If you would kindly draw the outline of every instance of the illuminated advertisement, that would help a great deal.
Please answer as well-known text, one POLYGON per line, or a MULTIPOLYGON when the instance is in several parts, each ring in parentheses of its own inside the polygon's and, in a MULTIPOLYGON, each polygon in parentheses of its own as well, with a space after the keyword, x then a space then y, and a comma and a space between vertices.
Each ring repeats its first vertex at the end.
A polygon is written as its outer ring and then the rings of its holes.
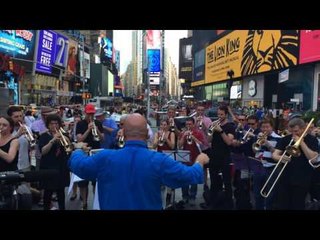
POLYGON ((210 83, 228 79, 229 79, 227 72, 233 71, 233 78, 252 75, 269 71, 286 68, 297 65, 298 57, 298 30, 237 30, 232 32, 210 45, 206 48, 205 69, 205 83, 210 83))
POLYGON ((69 42, 68 58, 67 65, 67 69, 66 78, 68 79, 75 78, 77 74, 78 68, 77 70, 78 56, 78 43, 75 41, 70 39, 69 42))
POLYGON ((33 59, 35 44, 36 32, 35 30, 0 30, 0 52, 7 54, 16 58, 31 60, 33 59))
POLYGON ((52 74, 52 64, 60 67, 65 68, 67 64, 67 54, 69 42, 67 37, 50 30, 39 30, 39 40, 37 56, 36 71, 41 72, 52 74))
POLYGON ((301 64, 310 62, 319 61, 320 59, 320 30, 301 30, 300 33, 300 52, 299 63, 301 64))
POLYGON ((147 49, 160 49, 161 47, 161 30, 146 30, 146 39, 147 49))
POLYGON ((51 74, 54 57, 54 49, 56 41, 56 35, 53 31, 47 30, 41 30, 39 33, 39 42, 37 56, 36 70, 40 72, 48 73, 51 74))
POLYGON ((149 72, 160 72, 160 49, 148 49, 148 67, 149 72))
POLYGON ((120 51, 116 50, 115 53, 115 64, 118 71, 119 73, 120 71, 120 51))
POLYGON ((111 40, 109 38, 105 37, 101 37, 100 40, 101 55, 100 58, 101 58, 101 62, 107 62, 107 61, 111 62, 113 57, 113 44, 111 40))
POLYGON ((191 37, 189 38, 180 39, 180 43, 179 62, 179 78, 184 79, 191 81, 192 77, 192 59, 193 61, 192 54, 192 39, 191 37))
POLYGON ((108 93, 109 97, 111 92, 113 96, 114 90, 114 79, 115 81, 114 76, 108 69, 108 79, 107 77, 108 81, 108 93))

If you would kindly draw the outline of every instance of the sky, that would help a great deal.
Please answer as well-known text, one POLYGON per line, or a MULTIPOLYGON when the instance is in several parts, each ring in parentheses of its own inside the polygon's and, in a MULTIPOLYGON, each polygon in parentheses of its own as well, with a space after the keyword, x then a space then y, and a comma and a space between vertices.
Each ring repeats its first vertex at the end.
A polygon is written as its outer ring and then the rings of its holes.
MULTIPOLYGON (((115 49, 120 51, 120 74, 122 74, 126 71, 127 67, 130 62, 132 58, 131 53, 132 55, 132 30, 114 30, 113 35, 114 45, 115 49)), ((187 37, 187 30, 165 30, 165 48, 168 48, 171 59, 173 63, 178 69, 179 65, 179 39, 182 38, 187 37)))

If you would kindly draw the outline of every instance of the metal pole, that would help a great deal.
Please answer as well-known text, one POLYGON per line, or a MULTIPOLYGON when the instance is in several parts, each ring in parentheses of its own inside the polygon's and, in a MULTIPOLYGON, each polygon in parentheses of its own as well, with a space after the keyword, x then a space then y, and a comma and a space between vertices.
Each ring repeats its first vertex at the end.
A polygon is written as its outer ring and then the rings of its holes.
MULTIPOLYGON (((82 93, 84 93, 85 87, 85 83, 84 68, 84 37, 81 38, 82 50, 82 54, 81 52, 82 56, 81 60, 82 70, 82 93)), ((84 98, 83 98, 83 105, 84 107, 86 103, 86 99, 84 98)), ((81 77, 81 74, 80 75, 81 77)))
POLYGON ((149 120, 150 106, 150 85, 149 70, 149 60, 147 60, 147 118, 146 116, 147 120, 149 120))

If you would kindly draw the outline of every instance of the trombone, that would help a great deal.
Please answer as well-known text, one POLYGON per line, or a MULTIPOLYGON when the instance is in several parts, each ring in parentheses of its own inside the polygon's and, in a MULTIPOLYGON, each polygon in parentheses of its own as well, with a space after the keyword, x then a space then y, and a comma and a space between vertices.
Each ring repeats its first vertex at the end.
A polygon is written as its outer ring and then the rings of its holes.
POLYGON ((284 163, 281 162, 283 157, 286 155, 286 156, 291 157, 291 156, 296 157, 300 155, 301 154, 301 150, 299 148, 301 142, 304 136, 307 132, 311 125, 314 120, 314 118, 312 118, 310 122, 308 124, 304 131, 296 143, 292 145, 294 139, 292 138, 289 144, 286 148, 284 152, 281 156, 278 162, 271 173, 261 190, 260 193, 263 197, 267 198, 270 194, 278 180, 288 163, 288 160, 284 163), (267 186, 271 186, 270 185, 272 186, 268 189, 267 186), (271 181, 272 178, 276 180, 271 181))
POLYGON ((35 146, 36 145, 36 141, 33 136, 33 135, 28 127, 29 126, 25 126, 27 125, 21 123, 20 121, 19 123, 20 127, 24 128, 25 130, 25 137, 28 141, 30 144, 30 146, 31 148, 35 146))
POLYGON ((222 120, 220 118, 217 120, 209 126, 208 133, 207 132, 208 136, 212 136, 214 131, 215 131, 216 127, 221 125, 222 120))

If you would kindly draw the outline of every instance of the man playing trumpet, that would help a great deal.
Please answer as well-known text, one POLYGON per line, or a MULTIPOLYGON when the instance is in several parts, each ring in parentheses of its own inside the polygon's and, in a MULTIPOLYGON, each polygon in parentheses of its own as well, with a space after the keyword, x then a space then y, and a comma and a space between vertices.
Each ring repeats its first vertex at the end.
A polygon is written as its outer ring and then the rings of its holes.
MULTIPOLYGON (((190 162, 184 164, 191 166, 192 165, 193 165, 197 157, 201 152, 201 145, 203 144, 205 137, 202 131, 201 131, 195 127, 194 119, 189 117, 186 121, 186 130, 180 133, 178 143, 179 148, 182 149, 191 151, 190 152, 190 162)), ((186 203, 190 202, 189 203, 191 206, 195 204, 195 200, 197 193, 197 184, 189 186, 187 186, 182 188, 182 193, 183 201, 186 203)))

